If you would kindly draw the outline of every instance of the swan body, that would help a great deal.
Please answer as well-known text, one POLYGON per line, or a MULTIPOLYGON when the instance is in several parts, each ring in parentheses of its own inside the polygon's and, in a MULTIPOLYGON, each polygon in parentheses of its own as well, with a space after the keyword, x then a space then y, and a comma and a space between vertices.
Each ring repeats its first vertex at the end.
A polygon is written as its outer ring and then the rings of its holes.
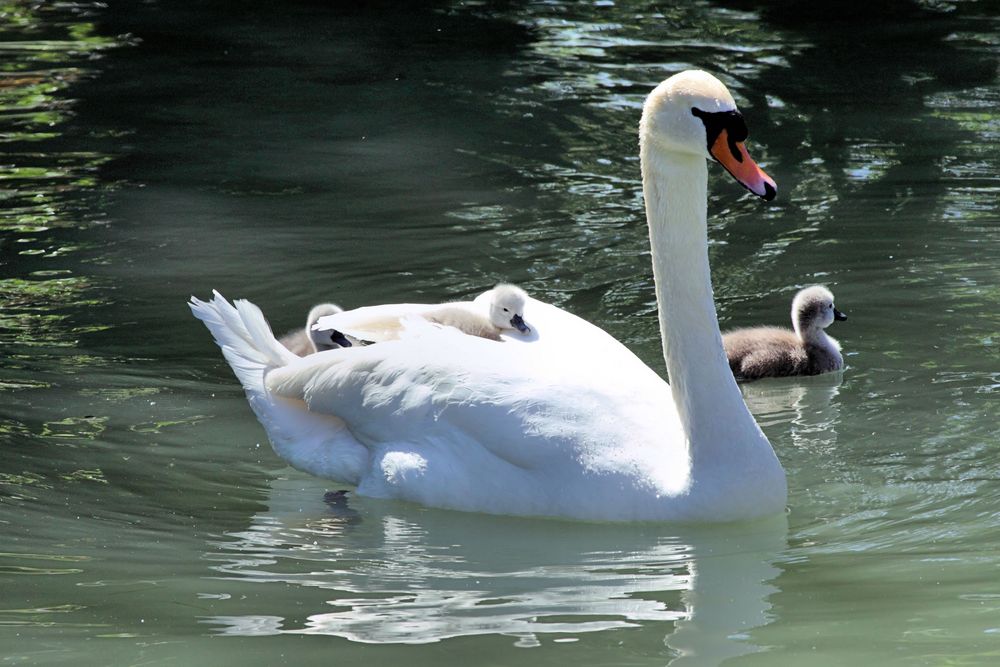
POLYGON ((504 333, 519 332, 526 335, 531 331, 523 319, 527 294, 521 289, 513 285, 502 283, 484 294, 484 298, 473 302, 454 302, 443 304, 384 304, 335 313, 318 319, 311 328, 310 335, 319 347, 327 343, 330 336, 346 336, 355 341, 373 343, 394 340, 424 328, 416 320, 421 319, 435 325, 452 327, 466 334, 501 341, 504 333))
POLYGON ((647 99, 640 128, 641 162, 663 345, 671 386, 604 330, 554 306, 528 297, 526 304, 534 328, 530 337, 509 336, 503 344, 443 326, 369 346, 328 350, 299 359, 276 341, 259 309, 244 300, 232 305, 217 293, 211 301, 191 300, 192 312, 207 325, 242 384, 277 453, 296 468, 357 487, 359 494, 411 501, 438 507, 503 514, 553 516, 593 520, 733 521, 782 512, 787 494, 785 474, 771 447, 747 409, 725 359, 712 296, 707 253, 707 157, 717 159, 747 188, 766 199, 774 196, 774 184, 745 153, 746 131, 729 91, 712 75, 697 71, 678 74, 658 86, 647 99))
POLYGON ((732 330, 722 337, 731 370, 738 379, 745 380, 802 375, 813 375, 842 369, 844 364, 839 342, 825 333, 825 329, 836 320, 844 321, 848 317, 835 308, 833 295, 827 288, 817 285, 801 289, 793 299, 791 313, 794 330, 766 326, 732 330))

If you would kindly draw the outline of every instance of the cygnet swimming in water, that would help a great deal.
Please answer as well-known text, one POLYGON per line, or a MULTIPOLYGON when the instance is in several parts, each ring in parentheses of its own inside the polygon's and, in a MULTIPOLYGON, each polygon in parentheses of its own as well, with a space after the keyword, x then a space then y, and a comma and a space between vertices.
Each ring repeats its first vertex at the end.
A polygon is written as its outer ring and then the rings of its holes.
POLYGON ((839 343, 824 331, 834 320, 843 321, 848 317, 835 308, 833 294, 824 286, 810 286, 798 292, 792 302, 791 315, 794 331, 783 328, 766 326, 733 330, 723 335, 723 343, 733 375, 740 380, 801 375, 813 375, 842 369, 844 364, 839 343))
POLYGON ((305 356, 316 352, 339 347, 349 347, 352 343, 342 336, 337 337, 329 332, 313 332, 312 328, 320 317, 337 314, 344 310, 337 305, 332 303, 325 303, 314 306, 308 313, 305 327, 290 332, 282 337, 279 342, 296 355, 305 356))
POLYGON ((322 317, 311 329, 312 340, 320 347, 320 339, 343 345, 336 337, 363 343, 376 343, 400 338, 408 328, 407 321, 412 318, 419 318, 436 325, 453 327, 467 334, 498 341, 502 340, 501 334, 508 332, 531 333, 524 319, 524 310, 528 295, 519 287, 502 283, 493 288, 490 293, 488 312, 484 313, 481 306, 472 302, 459 302, 440 304, 386 304, 355 309, 322 317))

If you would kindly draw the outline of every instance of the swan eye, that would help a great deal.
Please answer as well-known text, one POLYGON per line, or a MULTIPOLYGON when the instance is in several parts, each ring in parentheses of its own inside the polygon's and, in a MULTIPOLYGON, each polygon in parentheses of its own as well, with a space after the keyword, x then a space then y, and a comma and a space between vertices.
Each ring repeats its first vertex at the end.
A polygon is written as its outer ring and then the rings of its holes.
POLYGON ((509 309, 505 307, 504 309, 503 307, 503 311, 506 313, 509 312, 509 309))

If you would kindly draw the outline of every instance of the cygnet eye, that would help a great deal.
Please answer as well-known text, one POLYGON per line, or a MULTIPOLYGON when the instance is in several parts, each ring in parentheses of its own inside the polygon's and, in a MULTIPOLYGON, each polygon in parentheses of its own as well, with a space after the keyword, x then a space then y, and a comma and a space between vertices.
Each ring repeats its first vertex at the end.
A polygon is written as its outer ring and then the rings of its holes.
POLYGON ((505 307, 504 309, 503 307, 503 311, 505 312, 509 312, 509 309, 505 307))

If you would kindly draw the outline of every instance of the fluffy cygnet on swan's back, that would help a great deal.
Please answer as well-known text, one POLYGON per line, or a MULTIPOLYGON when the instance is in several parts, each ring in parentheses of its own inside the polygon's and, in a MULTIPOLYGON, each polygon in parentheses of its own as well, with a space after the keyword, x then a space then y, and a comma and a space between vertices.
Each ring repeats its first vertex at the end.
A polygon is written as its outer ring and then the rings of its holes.
POLYGON ((467 334, 500 341, 500 334, 505 331, 517 331, 521 333, 529 333, 530 329, 525 323, 523 317, 527 296, 523 289, 510 284, 502 283, 493 287, 488 318, 467 308, 445 305, 440 309, 424 314, 424 318, 436 324, 454 327, 467 334))
POLYGON ((846 320, 847 316, 835 308, 833 294, 825 287, 816 285, 799 290, 792 303, 791 315, 794 331, 784 328, 766 326, 733 330, 723 335, 723 343, 731 369, 737 379, 744 380, 801 375, 814 375, 843 368, 843 361, 839 343, 823 331, 835 320, 846 320))
POLYGON ((352 344, 344 338, 338 341, 333 340, 327 331, 325 336, 312 332, 312 327, 320 317, 331 315, 342 312, 342 308, 332 303, 325 303, 314 306, 308 313, 305 328, 293 330, 285 335, 278 341, 297 356, 305 356, 315 352, 340 347, 348 347, 352 344))
MULTIPOLYGON (((472 302, 458 302, 439 304, 386 304, 346 311, 323 317, 310 330, 312 340, 319 346, 321 341, 332 335, 363 343, 377 343, 400 338, 408 328, 408 323, 413 318, 419 318, 436 325, 453 327, 469 335, 501 341, 501 334, 516 331, 522 334, 530 333, 531 329, 526 325, 523 314, 528 295, 521 289, 513 285, 500 283, 489 292, 488 312, 484 313, 482 307, 472 302)), ((341 347, 342 342, 335 340, 341 347)))

